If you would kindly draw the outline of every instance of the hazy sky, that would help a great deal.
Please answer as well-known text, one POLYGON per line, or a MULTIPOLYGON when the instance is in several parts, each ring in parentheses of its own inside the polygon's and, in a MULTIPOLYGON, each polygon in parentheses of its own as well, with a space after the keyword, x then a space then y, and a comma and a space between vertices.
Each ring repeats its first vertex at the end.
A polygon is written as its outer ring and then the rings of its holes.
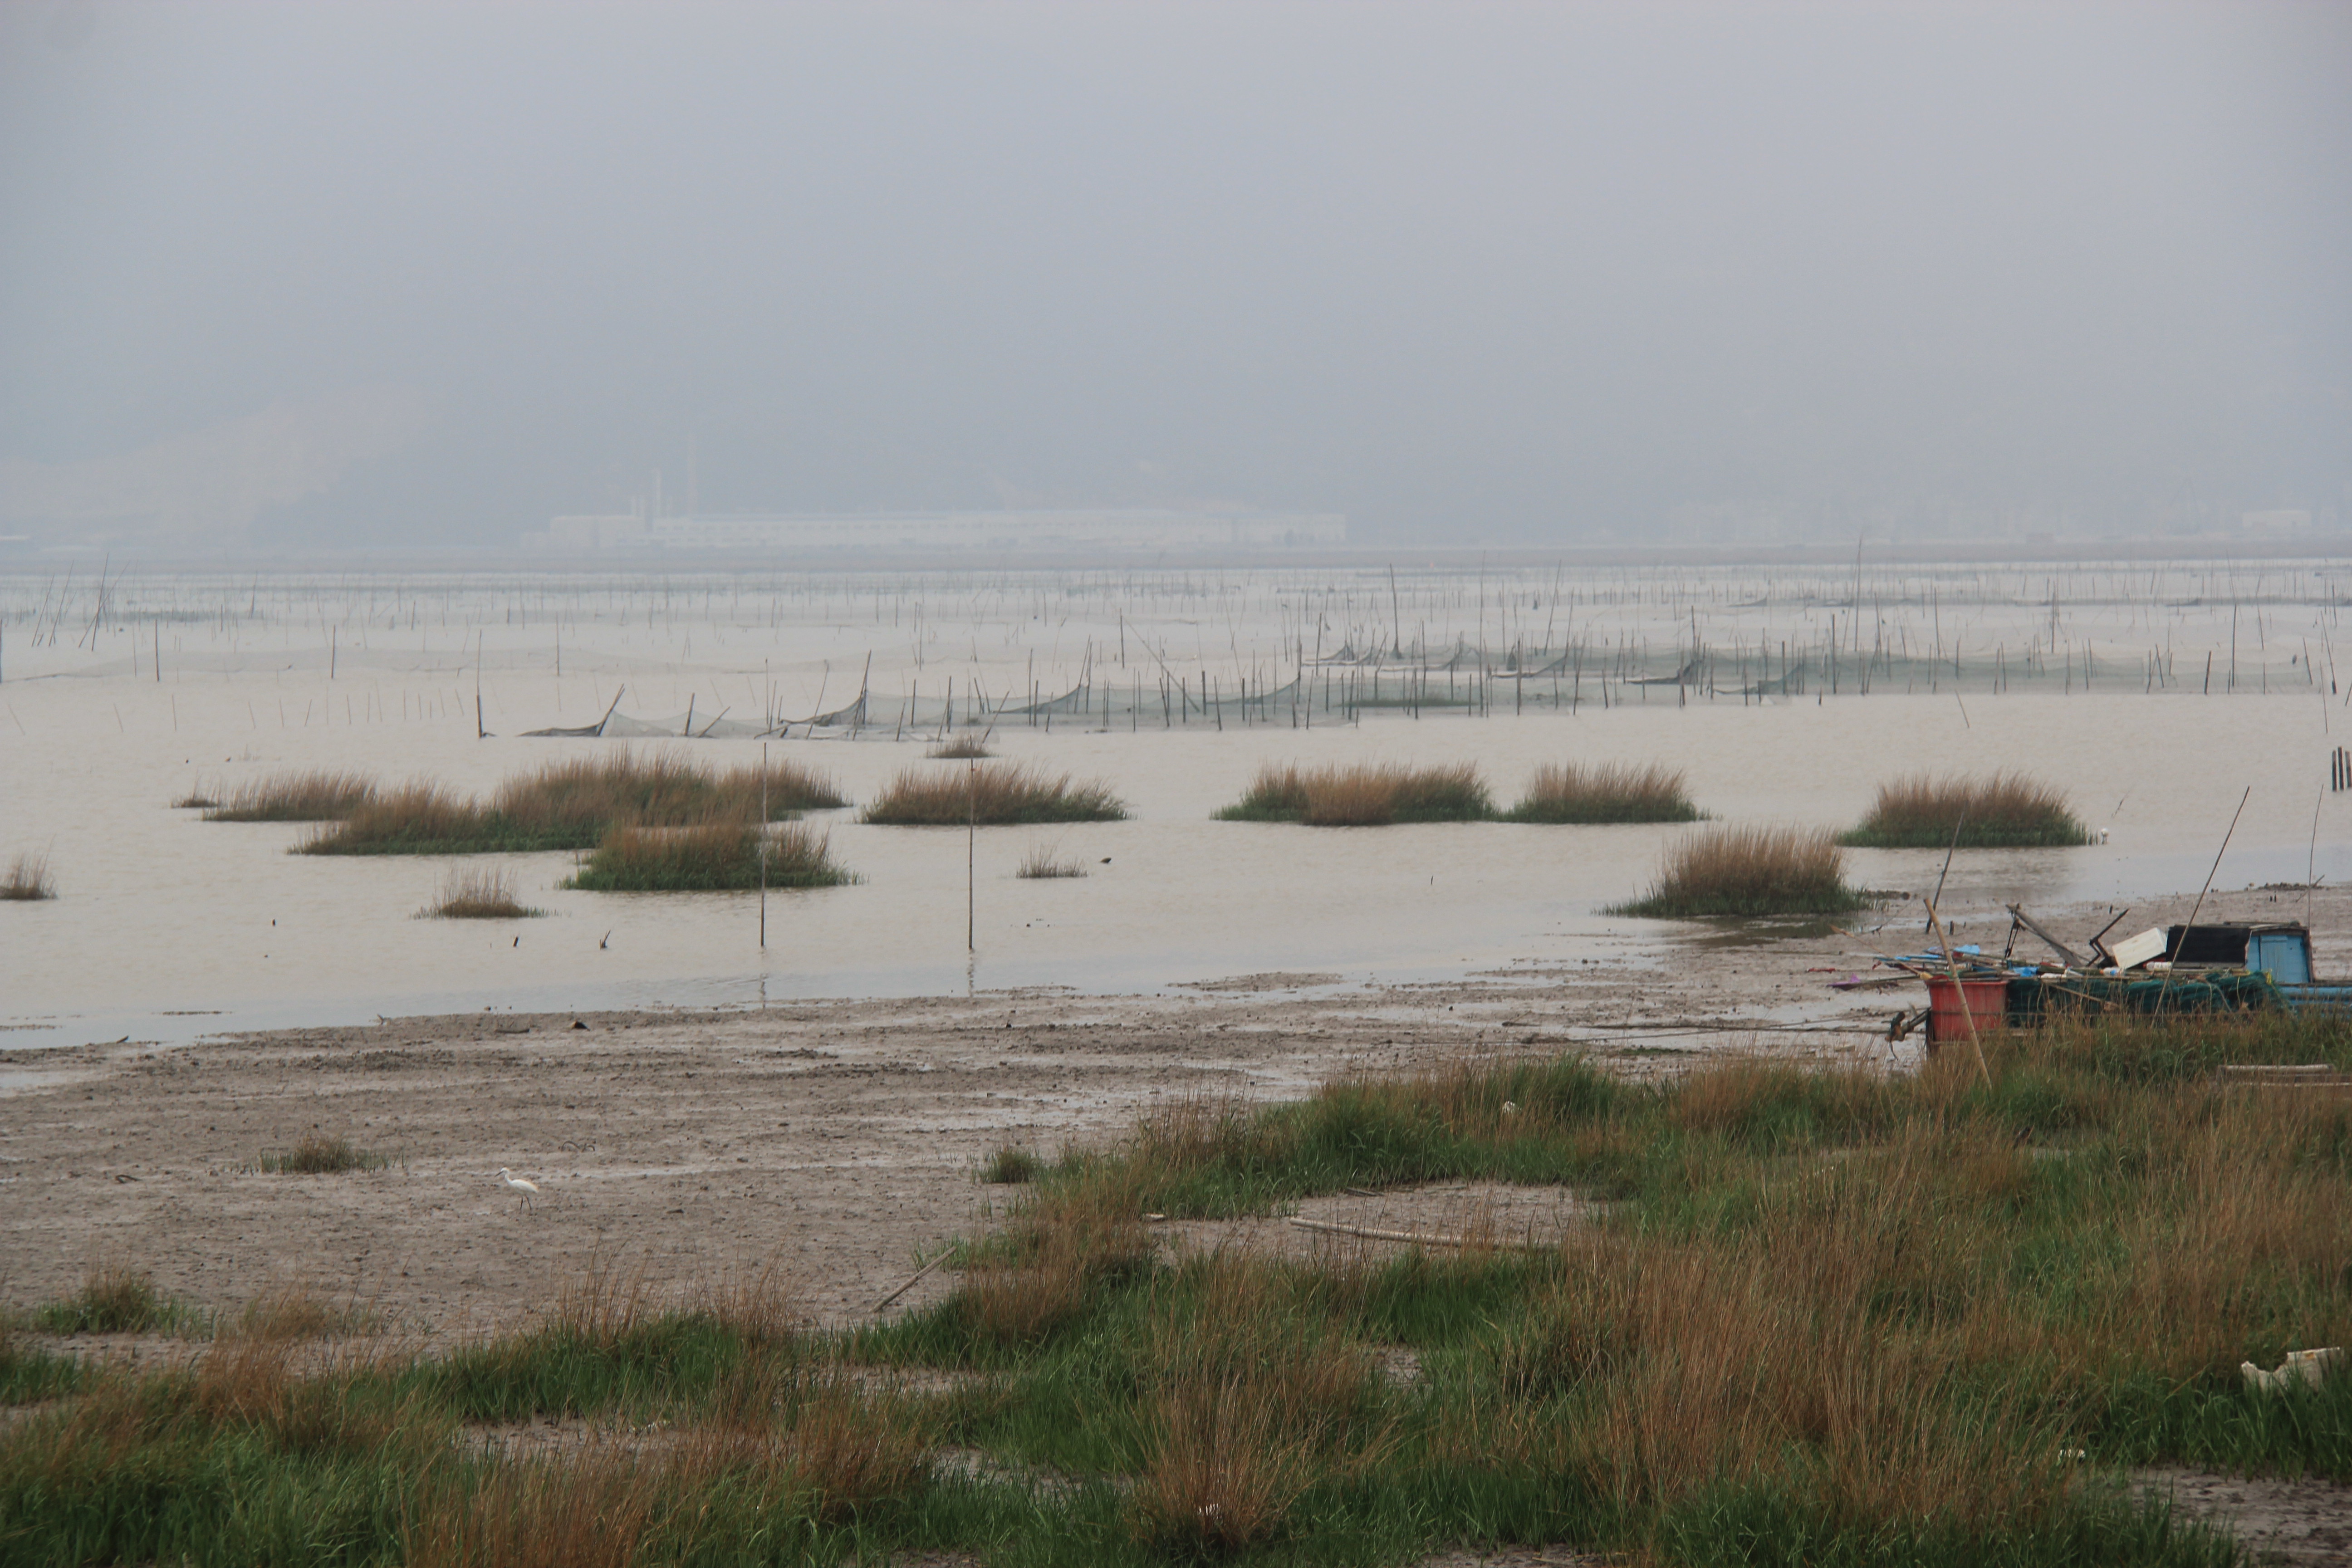
POLYGON ((1363 538, 1541 543, 1650 530, 1694 507, 1780 510, 1851 539, 1854 519, 1948 506, 2051 507, 2131 526, 2186 502, 2352 509, 2352 5, 98 5, 0 3, 0 531, 328 544, 509 542, 552 513, 622 508, 657 464, 678 497, 691 437, 705 510, 1208 501, 1347 511, 1363 538))

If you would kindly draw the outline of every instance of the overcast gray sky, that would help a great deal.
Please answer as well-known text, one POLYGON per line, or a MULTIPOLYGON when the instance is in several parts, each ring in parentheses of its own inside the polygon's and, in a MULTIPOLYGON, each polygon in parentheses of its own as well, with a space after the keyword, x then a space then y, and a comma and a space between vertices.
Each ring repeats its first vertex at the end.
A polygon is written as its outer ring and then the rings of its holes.
POLYGON ((552 513, 619 508, 657 464, 678 493, 692 437, 704 510, 812 510, 1225 500, 1348 512, 1364 539, 1542 543, 1643 532, 1697 510, 1780 512, 1849 539, 1858 519, 2062 506, 2092 526, 2148 526, 2183 507, 2352 506, 2352 6, 2311 5, 131 5, 0 4, 0 532, 273 544, 507 543, 552 513))

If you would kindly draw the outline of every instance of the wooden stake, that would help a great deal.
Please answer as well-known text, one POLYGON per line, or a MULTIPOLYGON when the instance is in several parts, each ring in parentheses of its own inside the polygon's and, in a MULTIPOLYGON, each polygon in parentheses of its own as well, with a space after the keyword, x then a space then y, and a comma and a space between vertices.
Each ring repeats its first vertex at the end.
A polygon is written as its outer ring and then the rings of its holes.
POLYGON ((1958 973, 1956 957, 1948 935, 1941 924, 1934 900, 1926 900, 1930 923, 1945 955, 1948 974, 1953 984, 1978 1065, 1985 1085, 1990 1089, 1991 1081, 1974 1019, 1974 1011, 1958 973))

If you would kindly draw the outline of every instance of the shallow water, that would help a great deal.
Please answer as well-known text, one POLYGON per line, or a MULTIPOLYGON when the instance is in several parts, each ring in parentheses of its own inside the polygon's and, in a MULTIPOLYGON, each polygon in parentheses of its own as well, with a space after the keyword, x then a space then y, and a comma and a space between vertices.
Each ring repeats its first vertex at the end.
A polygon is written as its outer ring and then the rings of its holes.
MULTIPOLYGON (((1961 854, 1945 900, 1955 908, 2132 900, 2200 885, 2243 789, 2252 788, 2216 885, 2352 878, 2352 794, 2328 795, 2326 754, 2352 728, 2330 681, 2342 567, 2266 564, 2232 577, 2018 567, 2010 584, 1877 581, 1882 595, 1973 641, 2099 649, 2092 690, 1965 669, 1960 689, 1854 691, 1860 655, 1838 691, 1765 700, 1627 686, 1567 711, 1367 712, 1354 724, 1042 730, 1000 719, 1000 752, 1110 782, 1132 819, 1058 829, 981 829, 969 955, 963 833, 860 826, 852 811, 817 814, 858 886, 770 895, 764 952, 756 895, 594 895, 557 890, 572 856, 499 857, 545 919, 504 923, 415 920, 452 861, 289 856, 304 826, 207 824, 170 800, 285 767, 346 767, 484 791, 509 773, 613 741, 520 739, 521 728, 592 722, 625 684, 625 710, 803 714, 837 705, 865 674, 877 696, 958 681, 1046 691, 1161 658, 1265 680, 1312 639, 1370 641, 1402 620, 1432 646, 1538 636, 1546 609, 1674 668, 1679 635, 1719 647, 1741 626, 1822 626, 1851 580, 1682 568, 1552 582, 1550 574, 1416 573, 1390 606, 1384 579, 1317 583, 1250 573, 835 580, 748 601, 725 580, 476 577, 116 581, 105 611, 50 574, 0 579, 0 855, 46 850, 60 898, 0 909, 0 1046, 187 1037, 215 1030, 488 1007, 593 1009, 1045 985, 1120 992, 1275 970, 1398 981, 1521 963, 1659 954, 1671 927, 1598 912, 1641 889, 1676 828, 1433 825, 1338 831, 1210 821, 1263 761, 1475 761, 1506 805, 1543 761, 1664 759, 1688 769, 1693 797, 1717 818, 1849 826, 1891 774, 2017 767, 2065 788, 2105 847, 1961 854), (2176 674, 2226 648, 2232 616, 2239 632, 2236 693, 2118 678, 2131 643, 2168 643, 2176 674), (1085 879, 1017 880, 1013 867, 1040 840, 1088 863, 1085 879), (2059 612, 2033 595, 2059 579, 2059 612)), ((855 800, 920 759, 926 739, 803 737, 766 744, 834 773, 855 800)), ((1934 886, 1941 854, 1855 852, 1858 885, 1916 892, 1934 886)), ((754 760, 759 740, 676 742, 719 766, 754 760)))

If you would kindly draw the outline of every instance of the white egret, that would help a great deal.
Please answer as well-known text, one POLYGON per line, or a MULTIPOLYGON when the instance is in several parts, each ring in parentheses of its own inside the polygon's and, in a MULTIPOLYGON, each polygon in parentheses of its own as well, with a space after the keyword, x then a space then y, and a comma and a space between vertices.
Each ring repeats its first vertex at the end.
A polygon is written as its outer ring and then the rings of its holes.
POLYGON ((541 1189, 529 1179, 513 1175, 508 1168, 500 1167, 497 1173, 509 1188, 517 1193, 524 1209, 528 1210, 532 1197, 540 1193, 541 1189))

